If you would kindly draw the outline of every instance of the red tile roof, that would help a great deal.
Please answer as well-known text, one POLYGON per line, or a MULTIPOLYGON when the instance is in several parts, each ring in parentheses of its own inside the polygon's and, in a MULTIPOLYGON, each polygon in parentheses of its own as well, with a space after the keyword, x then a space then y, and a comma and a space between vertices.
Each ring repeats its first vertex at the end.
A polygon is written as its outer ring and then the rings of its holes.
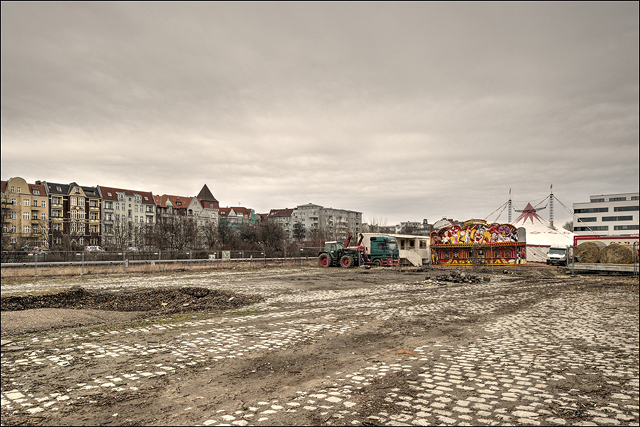
POLYGON ((39 196, 47 196, 46 190, 44 186, 45 185, 37 184, 28 184, 29 186, 30 193, 36 195, 34 191, 35 190, 37 190, 39 196))
POLYGON ((151 192, 145 191, 132 190, 117 188, 110 187, 98 186, 102 195, 103 199, 108 200, 112 200, 117 201, 117 196, 116 192, 120 192, 130 196, 137 194, 142 197, 142 203, 155 203, 155 196, 153 196, 151 192))
POLYGON ((156 204, 161 207, 167 207, 167 201, 169 201, 174 208, 179 209, 186 209, 191 202, 193 197, 178 196, 165 194, 159 197, 160 201, 156 201, 156 204))
POLYGON ((294 209, 290 209, 286 208, 288 209, 273 209, 269 212, 268 216, 271 217, 288 217, 292 215, 294 209))
POLYGON ((203 208, 208 209, 217 209, 219 208, 219 204, 218 202, 214 202, 202 199, 198 199, 198 200, 201 204, 203 208))

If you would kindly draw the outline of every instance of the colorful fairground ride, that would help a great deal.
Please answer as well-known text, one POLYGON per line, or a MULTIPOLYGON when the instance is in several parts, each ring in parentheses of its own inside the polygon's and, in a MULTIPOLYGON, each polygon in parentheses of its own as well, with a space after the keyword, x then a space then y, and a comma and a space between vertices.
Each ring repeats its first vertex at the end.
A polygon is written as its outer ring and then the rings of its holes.
POLYGON ((526 232, 524 228, 517 228, 510 224, 488 223, 484 220, 472 219, 461 224, 457 223, 441 227, 431 233, 431 246, 432 264, 447 266, 482 265, 509 265, 526 263, 526 232))

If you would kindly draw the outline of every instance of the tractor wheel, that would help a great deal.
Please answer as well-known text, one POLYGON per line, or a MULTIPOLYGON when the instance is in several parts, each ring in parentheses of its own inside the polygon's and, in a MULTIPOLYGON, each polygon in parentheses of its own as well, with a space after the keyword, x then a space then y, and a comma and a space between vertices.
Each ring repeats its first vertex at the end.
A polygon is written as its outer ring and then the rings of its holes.
POLYGON ((351 267, 353 263, 353 259, 349 256, 348 255, 344 255, 340 260, 340 263, 341 267, 347 268, 351 267))
POLYGON ((326 254, 322 254, 319 256, 318 263, 320 267, 329 267, 330 265, 330 260, 328 255, 326 254))
POLYGON ((373 261, 373 265, 377 267, 381 267, 382 265, 382 264, 381 260, 377 259, 373 261))

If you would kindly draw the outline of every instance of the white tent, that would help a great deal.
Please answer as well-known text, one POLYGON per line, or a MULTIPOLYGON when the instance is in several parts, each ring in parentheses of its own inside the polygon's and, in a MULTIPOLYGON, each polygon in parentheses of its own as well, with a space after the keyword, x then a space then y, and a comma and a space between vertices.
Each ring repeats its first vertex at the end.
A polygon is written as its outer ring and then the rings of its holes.
POLYGON ((517 227, 522 227, 526 229, 526 256, 527 262, 546 262, 546 256, 550 247, 565 247, 573 244, 574 233, 562 228, 556 228, 552 227, 550 222, 544 219, 536 213, 536 209, 528 203, 522 213, 512 224, 517 227))

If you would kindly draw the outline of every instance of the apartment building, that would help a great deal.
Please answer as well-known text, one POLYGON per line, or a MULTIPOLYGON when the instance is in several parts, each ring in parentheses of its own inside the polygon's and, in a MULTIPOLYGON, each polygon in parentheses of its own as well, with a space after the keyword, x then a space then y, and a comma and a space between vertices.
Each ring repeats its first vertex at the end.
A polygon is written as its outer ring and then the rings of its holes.
POLYGON ((152 192, 102 186, 98 185, 98 190, 102 199, 102 244, 107 247, 125 248, 130 247, 146 247, 145 234, 156 223, 156 206, 152 192))
POLYGON ((19 250, 25 248, 49 249, 48 227, 48 199, 45 188, 41 183, 29 184, 21 177, 15 177, 1 182, 2 203, 1 207, 2 213, 2 250, 19 250))
POLYGON ((199 227, 217 226, 219 218, 219 202, 213 195, 206 183, 196 197, 192 199, 192 201, 188 207, 188 213, 191 212, 194 216, 199 227))
POLYGON ((316 228, 322 230, 327 240, 345 241, 350 231, 356 237, 362 230, 362 213, 343 209, 326 208, 322 206, 310 203, 298 206, 292 211, 291 220, 292 225, 301 222, 307 231, 316 228))
POLYGON ((219 208, 219 217, 220 221, 223 221, 230 225, 233 229, 237 229, 243 225, 256 225, 258 221, 258 217, 253 209, 242 207, 228 207, 224 208, 219 208))
POLYGON ((293 239, 293 224, 292 217, 294 209, 287 209, 271 209, 267 216, 267 219, 277 222, 281 226, 285 233, 287 239, 293 239))
POLYGON ((101 245, 101 199, 99 191, 96 187, 78 185, 74 182, 67 184, 36 181, 36 184, 42 184, 46 190, 49 201, 49 217, 50 221, 49 230, 50 244, 52 248, 59 247, 66 249, 71 249, 89 245, 94 246, 101 245))
POLYGON ((639 231, 639 193, 622 193, 618 194, 596 195, 590 196, 590 202, 578 203, 573 203, 573 209, 575 218, 573 223, 575 235, 623 236, 638 235, 639 231))

